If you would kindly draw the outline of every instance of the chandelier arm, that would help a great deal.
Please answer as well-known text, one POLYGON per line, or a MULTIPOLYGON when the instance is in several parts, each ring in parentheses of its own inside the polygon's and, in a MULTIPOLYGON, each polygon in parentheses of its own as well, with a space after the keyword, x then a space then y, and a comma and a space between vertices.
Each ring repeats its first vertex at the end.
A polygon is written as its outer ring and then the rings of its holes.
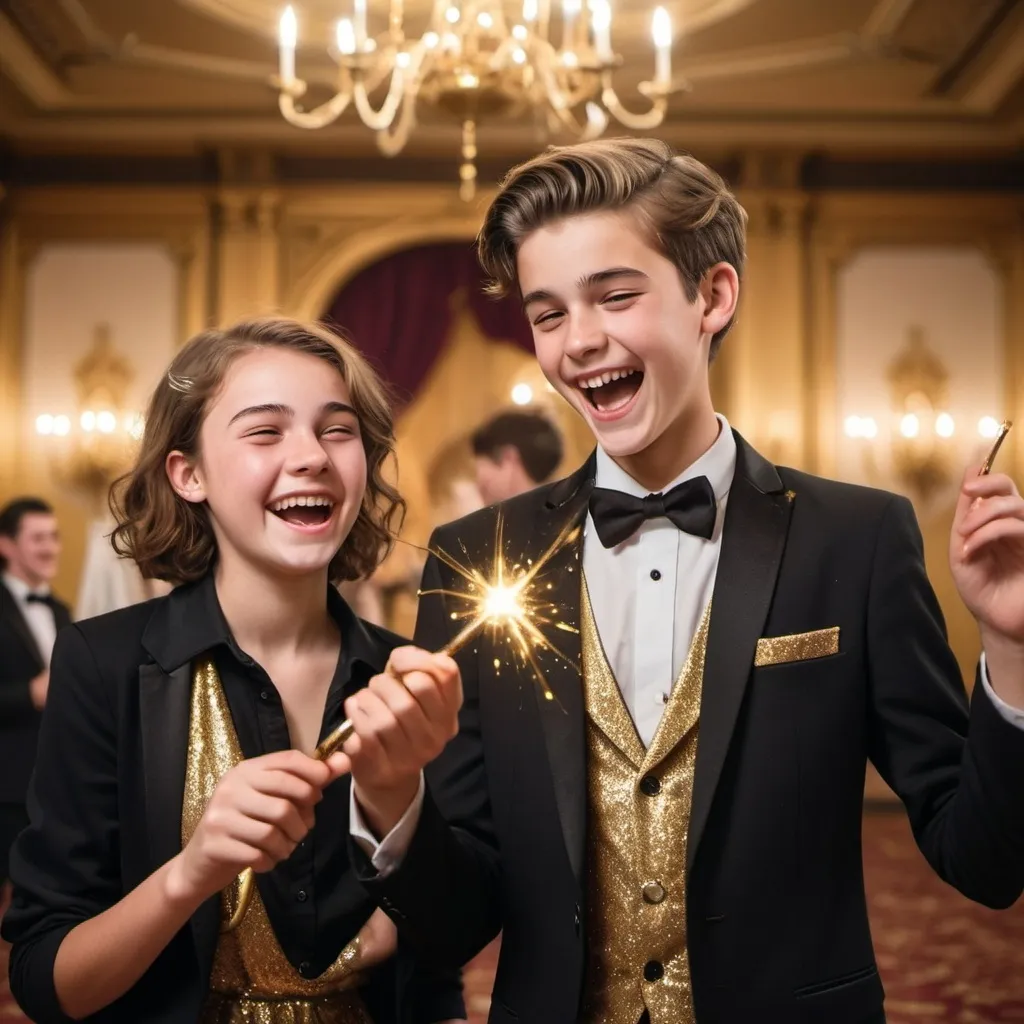
POLYGON ((560 86, 550 65, 545 61, 539 61, 537 65, 543 83, 550 108, 561 124, 582 140, 587 141, 599 137, 607 127, 607 119, 596 104, 587 104, 587 121, 582 125, 572 112, 572 105, 569 101, 570 97, 560 86))
POLYGON ((637 130, 649 130, 657 127, 663 122, 667 107, 667 97, 663 95, 654 95, 651 109, 644 113, 635 113, 628 110, 620 101, 611 83, 611 73, 606 73, 603 77, 602 102, 609 112, 625 127, 637 130))
POLYGON ((375 111, 370 103, 365 82, 360 77, 355 80, 353 89, 355 106, 363 122, 372 130, 381 131, 385 129, 393 122, 404 95, 404 71, 396 65, 393 69, 389 89, 380 109, 375 111))
POLYGON ((406 144, 410 135, 416 124, 416 105, 414 96, 407 95, 405 102, 401 107, 400 114, 396 123, 378 131, 376 136, 378 148, 385 156, 392 157, 398 154, 406 144))
POLYGON ((311 111, 304 111, 296 109, 294 96, 290 92, 282 91, 279 96, 279 108, 286 121, 294 126, 306 129, 319 129, 333 123, 347 108, 353 97, 350 82, 347 87, 341 90, 332 97, 311 111))

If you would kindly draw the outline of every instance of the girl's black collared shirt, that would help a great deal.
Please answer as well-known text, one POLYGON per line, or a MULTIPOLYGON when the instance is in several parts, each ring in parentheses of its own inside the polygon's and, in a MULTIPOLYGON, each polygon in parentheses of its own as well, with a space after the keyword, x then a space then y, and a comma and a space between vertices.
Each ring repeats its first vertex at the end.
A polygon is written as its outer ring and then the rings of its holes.
MULTIPOLYGON (((12 943, 9 971, 13 996, 36 1024, 68 1024, 54 985, 54 965, 61 943, 76 926, 108 910, 180 851, 182 802, 187 755, 192 664, 204 654, 215 659, 244 755, 255 756, 289 746, 283 707, 271 679, 236 647, 221 613, 211 578, 158 599, 74 624, 61 631, 54 650, 49 694, 28 801, 30 824, 18 838, 11 853, 12 902, 2 922, 2 937, 12 943)), ((283 952, 301 973, 321 974, 374 911, 375 903, 357 881, 348 857, 348 777, 329 786, 316 812, 316 825, 305 846, 278 868, 257 878, 261 893, 283 952)), ((219 925, 219 900, 206 900, 128 992, 91 1019, 108 1024, 194 1024, 206 996, 219 925)), ((458 973, 437 971, 413 956, 400 940, 400 955, 372 973, 364 994, 377 1024, 429 1024, 464 1015, 458 973)), ((342 720, 344 699, 383 667, 400 637, 358 619, 332 589, 327 602, 340 631, 342 653, 328 693, 322 727, 324 734, 342 720)))

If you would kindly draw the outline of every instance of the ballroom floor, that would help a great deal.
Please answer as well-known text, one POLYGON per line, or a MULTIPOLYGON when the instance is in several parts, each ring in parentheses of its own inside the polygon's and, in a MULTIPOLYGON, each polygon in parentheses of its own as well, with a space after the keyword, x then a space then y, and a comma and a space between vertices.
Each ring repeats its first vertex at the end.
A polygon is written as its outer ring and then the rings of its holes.
MULTIPOLYGON (((903 813, 870 812, 865 821, 865 863, 875 945, 886 990, 889 1024, 1024 1024, 1024 900, 1009 912, 997 913, 971 904, 934 877, 915 847, 903 813)), ((466 970, 467 996, 473 1024, 484 1024, 496 950, 496 945, 483 953, 466 970)), ((25 1020, 10 999, 6 984, 6 949, 0 946, 0 964, 3 968, 0 984, 0 1024, 24 1024, 25 1020)))

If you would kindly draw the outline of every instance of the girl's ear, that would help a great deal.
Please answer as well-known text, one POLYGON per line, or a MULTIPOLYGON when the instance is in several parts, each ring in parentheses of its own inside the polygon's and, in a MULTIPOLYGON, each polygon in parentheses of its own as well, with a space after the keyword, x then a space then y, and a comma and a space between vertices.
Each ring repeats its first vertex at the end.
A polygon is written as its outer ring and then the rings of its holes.
POLYGON ((198 503, 207 499, 197 465, 180 451, 175 450, 169 453, 165 461, 165 469, 171 485, 177 494, 185 500, 198 503))

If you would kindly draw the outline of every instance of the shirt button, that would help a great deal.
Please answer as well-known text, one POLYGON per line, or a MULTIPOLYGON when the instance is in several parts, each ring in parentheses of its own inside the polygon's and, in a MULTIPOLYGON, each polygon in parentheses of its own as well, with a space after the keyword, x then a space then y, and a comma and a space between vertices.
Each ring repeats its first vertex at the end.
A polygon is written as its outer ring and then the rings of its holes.
POLYGON ((269 700, 269 692, 266 690, 262 690, 260 693, 261 700, 265 701, 269 700))
POLYGON ((305 978, 309 978, 313 977, 313 969, 311 964, 307 961, 304 961, 299 964, 298 970, 300 975, 305 978))
POLYGON ((643 972, 645 980, 649 982, 655 982, 661 979, 664 974, 664 969, 662 963, 652 959, 645 964, 643 972))
POLYGON ((305 902, 308 898, 307 894, 305 890, 299 890, 296 894, 296 899, 300 902, 305 902))
POLYGON ((650 578, 655 581, 660 581, 662 574, 658 569, 653 569, 650 573, 650 578))
POLYGON ((644 884, 642 891, 644 900, 650 904, 656 905, 661 903, 666 897, 666 892, 663 886, 659 883, 655 881, 651 881, 644 884))
POLYGON ((660 781, 655 775, 645 775, 641 781, 640 788, 642 793, 650 797, 656 796, 660 791, 660 781))

